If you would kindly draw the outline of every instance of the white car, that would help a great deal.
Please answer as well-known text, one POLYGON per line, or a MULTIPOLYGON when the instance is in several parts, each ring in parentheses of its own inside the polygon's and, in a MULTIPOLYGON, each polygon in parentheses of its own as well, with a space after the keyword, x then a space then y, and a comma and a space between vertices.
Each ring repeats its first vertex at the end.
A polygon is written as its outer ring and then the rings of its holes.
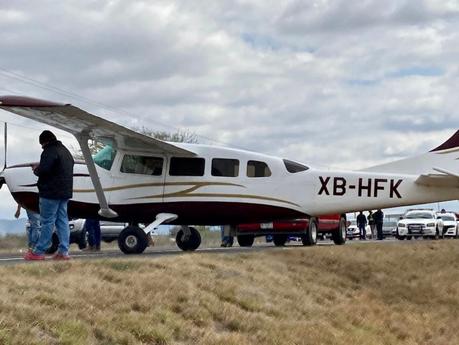
POLYGON ((414 237, 432 238, 437 239, 443 236, 443 222, 441 217, 437 215, 434 210, 417 209, 419 210, 408 210, 401 218, 397 224, 396 236, 399 240, 410 239, 414 237))
MULTIPOLYGON (((351 222, 347 228, 347 238, 351 240, 352 240, 355 238, 360 238, 360 231, 356 224, 356 220, 355 219, 353 219, 349 221, 351 222)), ((369 225, 366 225, 365 230, 366 228, 366 238, 371 238, 371 229, 369 225)))
POLYGON ((458 238, 459 236, 458 221, 455 214, 451 212, 446 212, 448 213, 436 213, 438 214, 436 215, 441 217, 443 222, 443 232, 444 236, 454 236, 452 237, 458 238))

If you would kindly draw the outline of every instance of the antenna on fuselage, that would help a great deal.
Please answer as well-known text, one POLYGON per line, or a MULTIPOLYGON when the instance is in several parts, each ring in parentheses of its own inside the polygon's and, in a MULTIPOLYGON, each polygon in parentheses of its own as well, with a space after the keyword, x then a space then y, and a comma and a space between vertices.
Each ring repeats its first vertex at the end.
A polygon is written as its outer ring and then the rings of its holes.
POLYGON ((7 136, 8 138, 7 131, 7 122, 5 122, 4 125, 4 166, 2 170, 3 172, 6 169, 7 165, 7 136))

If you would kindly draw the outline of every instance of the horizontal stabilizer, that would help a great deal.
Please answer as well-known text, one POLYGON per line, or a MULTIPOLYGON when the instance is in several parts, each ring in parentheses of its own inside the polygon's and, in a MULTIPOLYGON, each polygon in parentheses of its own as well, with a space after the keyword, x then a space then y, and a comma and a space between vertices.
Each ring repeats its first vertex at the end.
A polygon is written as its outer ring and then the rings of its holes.
MULTIPOLYGON (((448 174, 443 173, 441 174, 425 174, 419 176, 415 181, 417 184, 426 186, 439 187, 444 187, 459 188, 459 176, 448 174)), ((433 169, 438 171, 441 169, 437 169, 433 169)))

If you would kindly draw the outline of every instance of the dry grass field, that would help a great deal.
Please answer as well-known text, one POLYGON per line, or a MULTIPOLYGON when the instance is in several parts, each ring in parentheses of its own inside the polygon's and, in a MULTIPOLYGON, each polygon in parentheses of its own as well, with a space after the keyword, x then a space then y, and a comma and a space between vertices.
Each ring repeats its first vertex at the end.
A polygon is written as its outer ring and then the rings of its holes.
POLYGON ((409 243, 366 243, 341 246, 293 247, 241 253, 206 254, 197 252, 158 258, 138 256, 107 260, 32 263, 0 267, 0 344, 264 344, 459 344, 459 240, 417 241, 409 243))

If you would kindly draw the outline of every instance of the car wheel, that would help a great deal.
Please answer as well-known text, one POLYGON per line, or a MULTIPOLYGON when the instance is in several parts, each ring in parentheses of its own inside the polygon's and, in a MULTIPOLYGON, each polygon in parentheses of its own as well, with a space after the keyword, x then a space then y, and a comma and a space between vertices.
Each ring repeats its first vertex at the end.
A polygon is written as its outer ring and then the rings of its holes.
POLYGON ((317 241, 317 221, 313 216, 311 219, 310 217, 308 228, 305 233, 302 237, 302 242, 304 246, 311 246, 316 245, 317 241))
POLYGON ((336 231, 332 232, 332 238, 333 242, 337 245, 341 245, 345 244, 346 240, 346 230, 347 232, 346 225, 346 219, 343 217, 341 217, 339 223, 338 229, 336 231))
POLYGON ((254 236, 252 235, 239 235, 238 234, 237 239, 239 246, 244 247, 250 247, 253 245, 254 241, 254 236))
POLYGON ((59 240, 57 234, 54 232, 52 235, 51 241, 51 245, 50 246, 45 252, 47 254, 54 254, 58 249, 59 244, 59 240))
POLYGON ((119 236, 118 241, 118 245, 121 251, 126 254, 140 254, 145 250, 148 245, 148 236, 143 230, 138 227, 134 226, 128 226, 123 230, 122 230, 119 236))
POLYGON ((436 232, 434 236, 434 240, 438 240, 440 237, 438 228, 436 228, 436 232))
POLYGON ((275 245, 276 246, 284 246, 287 241, 288 237, 287 235, 282 235, 276 234, 278 235, 273 235, 273 242, 275 245))
POLYGON ((402 236, 398 235, 397 238, 399 240, 405 240, 405 236, 402 236))
POLYGON ((84 227, 80 232, 80 234, 78 242, 78 246, 80 250, 81 250, 87 247, 87 232, 84 227))

